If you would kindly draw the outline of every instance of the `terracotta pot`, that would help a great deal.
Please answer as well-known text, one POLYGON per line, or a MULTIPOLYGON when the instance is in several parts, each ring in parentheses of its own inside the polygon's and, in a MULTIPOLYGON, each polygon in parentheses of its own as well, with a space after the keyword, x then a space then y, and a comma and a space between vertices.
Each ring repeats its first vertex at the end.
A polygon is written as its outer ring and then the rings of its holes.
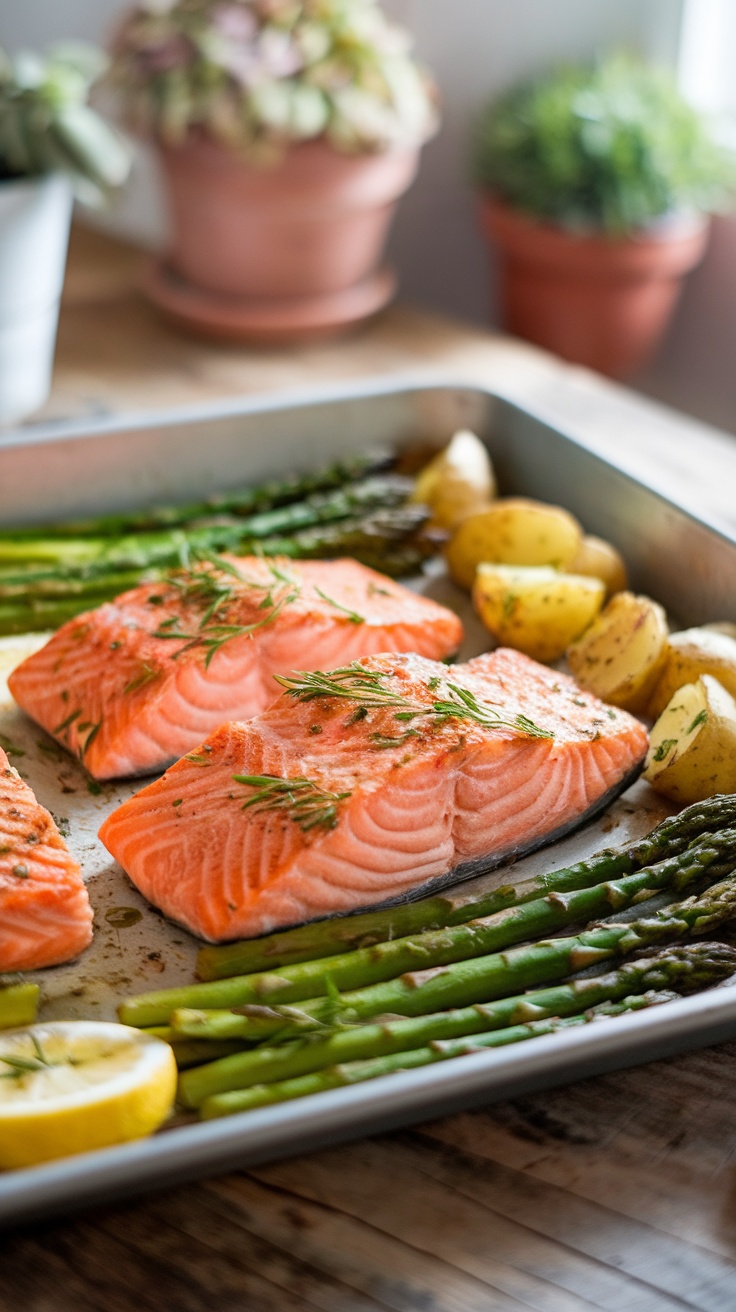
POLYGON ((684 275, 701 260, 707 244, 710 221, 700 216, 673 220, 634 237, 577 236, 555 226, 538 222, 490 196, 481 197, 481 219, 486 234, 501 253, 501 290, 504 325, 508 330, 568 359, 615 378, 627 377, 645 364, 654 354, 678 298, 684 275))
POLYGON ((414 178, 419 161, 417 148, 354 156, 339 153, 322 140, 295 145, 275 167, 255 167, 205 137, 162 152, 173 217, 174 240, 167 262, 190 283, 208 292, 243 298, 284 298, 320 296, 341 291, 363 281, 377 269, 396 201, 414 178))

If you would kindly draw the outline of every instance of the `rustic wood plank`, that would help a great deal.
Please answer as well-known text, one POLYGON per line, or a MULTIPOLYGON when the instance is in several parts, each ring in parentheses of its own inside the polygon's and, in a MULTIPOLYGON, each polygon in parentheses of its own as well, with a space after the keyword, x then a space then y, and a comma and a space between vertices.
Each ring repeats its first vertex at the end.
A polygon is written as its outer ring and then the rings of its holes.
POLYGON ((433 1124, 424 1131, 453 1147, 482 1154, 582 1198, 602 1202, 637 1220, 654 1222, 659 1230, 736 1261, 736 1210, 732 1165, 736 1149, 736 1105, 729 1093, 736 1080, 736 1044, 731 1043, 602 1077, 433 1124))
POLYGON ((578 1309, 580 1303, 619 1312, 622 1307, 637 1312, 669 1312, 687 1305, 660 1286, 623 1265, 617 1266, 579 1241, 567 1219, 577 1201, 548 1197, 539 1207, 556 1206, 563 1216, 556 1234, 552 1220, 548 1231, 535 1213, 528 1195, 540 1196, 545 1188, 484 1159, 477 1165, 468 1154, 450 1150, 444 1158, 442 1146, 427 1142, 428 1151, 419 1151, 410 1132, 401 1136, 371 1141, 257 1170, 256 1177, 370 1222, 377 1229, 480 1278, 536 1309, 578 1309))

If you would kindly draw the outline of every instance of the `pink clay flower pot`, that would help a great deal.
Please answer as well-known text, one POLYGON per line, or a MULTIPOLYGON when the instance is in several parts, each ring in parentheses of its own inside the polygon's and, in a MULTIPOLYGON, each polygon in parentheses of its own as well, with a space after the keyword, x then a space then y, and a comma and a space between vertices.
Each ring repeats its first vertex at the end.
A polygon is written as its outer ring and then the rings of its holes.
POLYGON ((616 378, 627 377, 643 366, 654 354, 678 299, 685 274, 699 262, 705 250, 709 233, 709 219, 699 216, 678 218, 634 236, 619 239, 600 235, 578 235, 527 216, 490 195, 481 196, 481 220, 484 231, 501 256, 501 293, 505 328, 571 361, 616 378))
POLYGON ((357 155, 341 154, 322 139, 293 145, 275 166, 257 166, 203 136, 190 138, 182 147, 161 149, 173 217, 174 239, 168 258, 170 267, 190 283, 206 292, 246 299, 311 297, 328 295, 354 286, 376 271, 397 199, 407 189, 416 174, 419 152, 417 147, 357 155))

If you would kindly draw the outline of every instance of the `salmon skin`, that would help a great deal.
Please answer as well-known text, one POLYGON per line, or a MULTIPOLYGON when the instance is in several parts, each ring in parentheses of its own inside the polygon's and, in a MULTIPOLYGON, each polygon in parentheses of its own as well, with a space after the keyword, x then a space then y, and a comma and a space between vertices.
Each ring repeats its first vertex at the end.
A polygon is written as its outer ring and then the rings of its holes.
POLYGON ((10 764, 5 753, 0 748, 0 971, 25 970, 58 964, 76 956, 90 943, 92 936, 92 912, 78 863, 71 856, 50 813, 38 803, 31 789, 10 764))
POLYGON ((20 664, 8 680, 13 697, 27 713, 81 760, 94 779, 134 776, 160 770, 193 747, 223 721, 249 718, 269 706, 277 692, 272 675, 298 668, 327 668, 380 651, 416 651, 435 660, 454 655, 462 638, 462 625, 452 611, 351 560, 312 562, 220 557, 177 572, 165 583, 141 585, 115 599, 66 623, 43 648, 20 664))
POLYGON ((284 926, 408 898, 521 855, 576 827, 626 787, 638 771, 647 747, 647 732, 635 718, 580 690, 574 681, 512 650, 499 649, 452 669, 412 654, 370 656, 343 669, 286 678, 284 694, 267 711, 247 723, 225 723, 199 747, 115 811, 101 827, 100 838, 148 900, 196 934, 211 941, 259 935, 284 926))

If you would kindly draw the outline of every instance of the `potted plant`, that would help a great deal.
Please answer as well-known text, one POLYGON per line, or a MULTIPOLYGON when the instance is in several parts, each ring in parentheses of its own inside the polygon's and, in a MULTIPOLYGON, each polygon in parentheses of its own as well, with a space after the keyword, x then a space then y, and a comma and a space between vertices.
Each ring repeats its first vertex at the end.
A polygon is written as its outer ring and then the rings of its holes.
POLYGON ((482 227, 501 256, 503 313, 509 330, 573 360, 615 377, 627 376, 645 363, 654 352, 676 302, 684 274, 701 259, 708 237, 707 213, 724 202, 733 174, 724 152, 713 141, 700 117, 683 101, 669 75, 622 53, 591 66, 565 67, 515 89, 487 108, 478 123, 474 154, 474 177, 481 188, 482 227))
POLYGON ((437 118, 432 84, 410 56, 407 36, 388 21, 375 0, 143 0, 124 20, 112 46, 112 81, 120 92, 129 124, 156 142, 166 181, 173 224, 172 248, 150 273, 148 289, 154 300, 186 324, 219 335, 242 337, 298 337, 343 325, 374 311, 390 297, 394 281, 378 268, 395 202, 415 176, 420 146, 434 130, 437 118))
POLYGON ((73 196, 97 205, 107 190, 123 181, 129 168, 129 151, 121 137, 86 104, 89 87, 105 65, 102 55, 91 47, 76 43, 58 47, 45 58, 27 51, 11 59, 0 49, 0 423, 16 422, 42 404, 49 391, 73 196))

